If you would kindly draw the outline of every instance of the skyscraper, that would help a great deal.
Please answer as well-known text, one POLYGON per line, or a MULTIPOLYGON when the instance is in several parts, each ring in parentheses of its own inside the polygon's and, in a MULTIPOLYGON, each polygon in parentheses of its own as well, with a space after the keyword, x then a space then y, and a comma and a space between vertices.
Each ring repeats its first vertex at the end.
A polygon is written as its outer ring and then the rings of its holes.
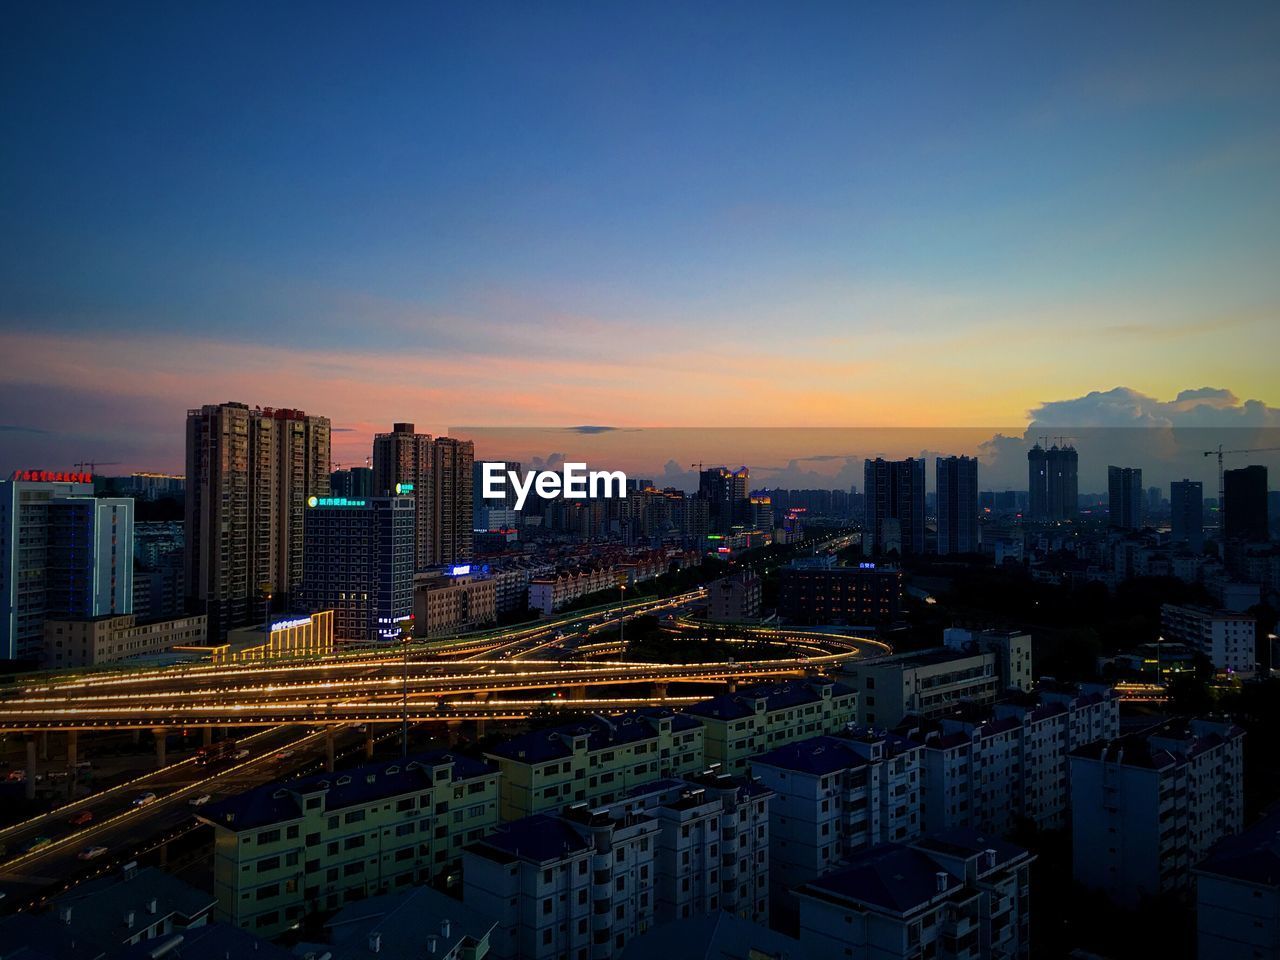
POLYGON ((432 565, 453 565, 469 562, 473 555, 473 482, 474 442, 445 437, 437 437, 432 444, 431 481, 433 533, 431 545, 432 565))
POLYGON ((330 488, 332 495, 353 498, 367 498, 374 495, 373 474, 372 467, 356 467, 334 470, 330 475, 330 488))
POLYGON ((962 553, 975 553, 979 550, 978 535, 978 488, 977 472, 978 462, 976 458, 951 456, 936 458, 937 526, 937 551, 939 555, 962 553))
POLYGON ((1029 494, 1028 518, 1038 521, 1058 521, 1075 519, 1078 513, 1078 454, 1074 447, 1067 444, 1060 446, 1056 444, 1046 449, 1037 442, 1028 453, 1029 494))
POLYGON ((901 461, 888 461, 878 458, 864 462, 865 507, 862 540, 864 554, 869 556, 896 551, 902 556, 923 553, 924 547, 925 460, 912 458, 901 461))
POLYGON ((44 621, 52 617, 81 619, 132 612, 133 576, 133 500, 128 498, 95 498, 90 474, 19 470, 11 480, 0 482, 0 659, 34 659, 41 653, 44 621))
POLYGON ((308 497, 329 494, 330 420, 291 409, 251 408, 241 403, 224 403, 187 411, 185 549, 188 604, 209 617, 209 638, 222 641, 229 629, 252 623, 265 616, 264 593, 272 595, 274 609, 284 609, 303 579, 304 517, 308 497))
POLYGON ((415 557, 415 502, 412 496, 356 498, 335 496, 310 498, 305 521, 306 558, 301 598, 311 612, 334 611, 334 639, 361 642, 393 641, 399 634, 399 623, 412 616, 415 557))
POLYGON ((393 432, 376 434, 373 447, 373 493, 377 496, 412 495, 415 502, 415 569, 425 569, 433 564, 432 543, 432 487, 431 483, 432 439, 430 435, 416 433, 414 423, 401 422, 393 424, 393 432))
POLYGON ((1182 545, 1197 553, 1203 549, 1204 538, 1203 521, 1203 494, 1201 482, 1185 480, 1172 482, 1170 486, 1171 532, 1171 540, 1174 545, 1182 545))
POLYGON ((698 497, 708 503, 708 516, 711 528, 717 532, 726 532, 735 524, 746 523, 749 506, 750 471, 745 465, 736 470, 731 470, 725 467, 716 467, 702 470, 699 476, 699 486, 698 497))
POLYGON ((1267 469, 1261 465, 1251 465, 1243 468, 1227 470, 1223 474, 1225 502, 1222 506, 1224 517, 1224 533, 1226 540, 1237 539, 1249 542, 1266 542, 1269 538, 1268 522, 1267 469))
POLYGON ((1141 529, 1143 521, 1144 492, 1142 485, 1142 472, 1140 468, 1108 466, 1108 499, 1109 521, 1111 526, 1123 529, 1141 529))

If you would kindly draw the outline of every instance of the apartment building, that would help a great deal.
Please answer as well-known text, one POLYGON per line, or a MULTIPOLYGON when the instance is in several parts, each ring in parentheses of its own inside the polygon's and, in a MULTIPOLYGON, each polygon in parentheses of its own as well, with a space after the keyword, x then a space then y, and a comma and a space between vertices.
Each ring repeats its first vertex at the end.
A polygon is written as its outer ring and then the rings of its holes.
POLYGON ((744 773, 751 757, 781 745, 805 738, 839 731, 856 719, 858 697, 854 689, 823 677, 762 684, 707 700, 687 708, 686 713, 698 720, 705 729, 706 760, 732 775, 744 773))
POLYGON ((203 644, 207 637, 207 617, 202 614, 138 624, 135 614, 101 616, 87 619, 54 619, 45 621, 42 666, 53 669, 88 667, 170 652, 175 646, 203 644))
POLYGON ((500 817, 508 821, 560 808, 572 803, 604 804, 619 799, 634 788, 660 778, 696 773, 706 768, 704 727, 696 718, 665 709, 653 708, 606 718, 601 716, 570 724, 529 732, 500 744, 485 754, 502 770, 500 817))
POLYGON ((1254 618, 1245 614, 1188 605, 1163 604, 1161 608, 1161 631, 1164 640, 1189 646, 1208 658, 1217 670, 1250 676, 1255 672, 1257 659, 1255 652, 1256 622, 1254 618))
POLYGON ((751 920, 767 921, 769 905, 769 806, 774 793, 759 782, 726 776, 713 770, 682 779, 663 779, 636 789, 617 806, 630 812, 648 814, 659 823, 655 919, 660 923, 723 911, 751 920))
POLYGON ((538 814, 505 824, 463 852, 463 896, 466 907, 499 921, 490 939, 490 956, 498 960, 606 960, 616 955, 630 939, 653 927, 656 907, 655 885, 658 821, 649 816, 592 809, 582 805, 561 816, 538 814))
POLYGON ((714 622, 742 622, 758 620, 760 616, 761 594, 761 579, 746 569, 732 576, 717 580, 708 587, 708 619, 714 622))
POLYGON ((483 763, 439 750, 346 770, 269 784, 203 808, 198 816, 214 827, 214 887, 220 918, 270 937, 286 929, 305 913, 340 907, 346 902, 424 882, 448 883, 461 862, 463 845, 483 838, 498 822, 498 771, 483 763))
POLYGON ((1205 857, 1216 842, 1241 830, 1243 818, 1243 731, 1229 723, 1195 719, 1175 719, 1138 733, 1079 747, 1070 754, 1073 856, 1075 879, 1086 887, 1104 892, 1115 902, 1131 907, 1145 898, 1187 886, 1193 865, 1205 857))
POLYGON ((417 574, 414 579, 413 590, 414 625, 417 636, 432 637, 473 629, 494 623, 497 618, 497 585, 494 579, 473 571, 472 564, 417 574))
POLYGON ((751 774, 775 794, 770 818, 774 921, 795 911, 792 895, 798 886, 834 868, 854 852, 880 843, 911 840, 921 835, 920 792, 920 746, 900 737, 863 731, 858 734, 814 737, 779 747, 752 759, 751 774))
POLYGON ((804 955, 815 957, 872 957, 876 960, 909 960, 926 956, 1000 960, 1029 957, 1029 868, 1035 857, 1020 847, 971 831, 953 831, 906 844, 894 843, 870 848, 855 856, 847 866, 802 886, 799 891, 799 937, 804 955))
POLYGON ((1226 838, 1215 847, 1208 859, 1195 868, 1197 944, 1197 956, 1202 960, 1258 960, 1280 956, 1280 834, 1280 808, 1274 808, 1257 824, 1237 836, 1226 838))

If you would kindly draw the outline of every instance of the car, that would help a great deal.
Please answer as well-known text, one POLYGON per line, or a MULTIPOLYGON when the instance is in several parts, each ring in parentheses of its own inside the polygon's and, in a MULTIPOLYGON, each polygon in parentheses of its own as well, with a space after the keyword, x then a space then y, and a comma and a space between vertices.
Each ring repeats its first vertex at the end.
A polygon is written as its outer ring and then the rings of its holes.
POLYGON ((93 812, 88 810, 84 810, 72 816, 69 820, 70 825, 81 826, 90 823, 94 818, 93 812))
POLYGON ((274 760, 281 761, 288 759, 294 755, 294 750, 290 749, 285 749, 280 751, 276 754, 274 760))
POLYGON ((107 853, 109 848, 103 846, 91 846, 80 851, 77 855, 78 859, 83 860, 93 860, 107 853))
POLYGON ((193 807, 200 807, 211 801, 212 797, 208 794, 204 794, 191 798, 188 802, 188 804, 193 807))
POLYGON ((24 848, 24 852, 32 852, 48 846, 52 843, 52 839, 46 836, 38 836, 28 843, 24 848))
POLYGON ((250 750, 246 748, 237 751, 234 755, 235 759, 244 759, 250 757, 250 750))
POLYGON ((132 801, 132 805, 136 807, 140 807, 151 804, 158 799, 155 793, 147 792, 138 796, 132 801))

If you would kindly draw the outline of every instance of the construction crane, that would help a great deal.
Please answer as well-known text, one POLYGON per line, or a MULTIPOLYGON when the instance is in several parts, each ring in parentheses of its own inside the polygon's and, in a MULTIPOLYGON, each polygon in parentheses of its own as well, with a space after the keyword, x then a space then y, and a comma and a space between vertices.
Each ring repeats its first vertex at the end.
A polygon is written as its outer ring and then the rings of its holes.
POLYGON ((118 461, 104 461, 86 460, 74 464, 76 471, 81 472, 86 472, 93 474, 98 466, 103 465, 115 465, 119 463, 118 461))
POLYGON ((1224 455, 1248 454, 1270 452, 1280 452, 1280 447, 1227 450, 1220 444, 1216 450, 1209 450, 1202 452, 1205 457, 1216 456, 1218 472, 1218 505, 1220 520, 1220 528, 1224 535, 1226 526, 1224 472, 1224 455))

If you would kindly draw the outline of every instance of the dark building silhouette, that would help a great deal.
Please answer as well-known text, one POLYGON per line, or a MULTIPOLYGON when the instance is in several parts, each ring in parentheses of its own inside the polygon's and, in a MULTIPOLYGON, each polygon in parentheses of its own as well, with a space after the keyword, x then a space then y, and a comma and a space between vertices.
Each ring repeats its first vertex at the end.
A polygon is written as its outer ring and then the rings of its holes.
POLYGON ((962 553, 974 553, 979 550, 978 535, 978 462, 976 458, 951 456, 936 459, 937 523, 937 551, 939 555, 962 553))
POLYGON ((715 532, 727 532, 734 524, 746 522, 750 506, 749 499, 750 475, 747 466, 742 466, 736 471, 721 466, 702 470, 699 476, 698 498, 707 502, 709 524, 715 532))
POLYGON ((1108 505, 1110 525, 1121 529, 1140 529, 1143 521, 1143 508, 1145 496, 1142 484, 1142 472, 1140 468, 1108 466, 1108 505))
POLYGON ((1252 465, 1243 468, 1228 470, 1223 473, 1224 491, 1224 532, 1226 539, 1235 539, 1251 542, 1266 542, 1269 538, 1268 522, 1267 471, 1266 466, 1252 465))
POLYGON ((1171 524, 1171 542, 1175 545, 1182 545, 1197 553, 1202 550, 1204 541, 1203 514, 1203 491, 1201 482, 1185 480, 1172 482, 1170 486, 1171 524))
POLYGON ((1074 447, 1067 445, 1054 445, 1046 449, 1037 443, 1028 453, 1028 481, 1029 485, 1028 518, 1038 521, 1058 521, 1075 519, 1078 513, 1078 454, 1074 447))
POLYGON ((923 459, 908 458, 902 461, 888 461, 878 458, 864 462, 865 507, 862 540, 864 554, 870 556, 895 551, 903 556, 924 553, 925 463, 923 459))

